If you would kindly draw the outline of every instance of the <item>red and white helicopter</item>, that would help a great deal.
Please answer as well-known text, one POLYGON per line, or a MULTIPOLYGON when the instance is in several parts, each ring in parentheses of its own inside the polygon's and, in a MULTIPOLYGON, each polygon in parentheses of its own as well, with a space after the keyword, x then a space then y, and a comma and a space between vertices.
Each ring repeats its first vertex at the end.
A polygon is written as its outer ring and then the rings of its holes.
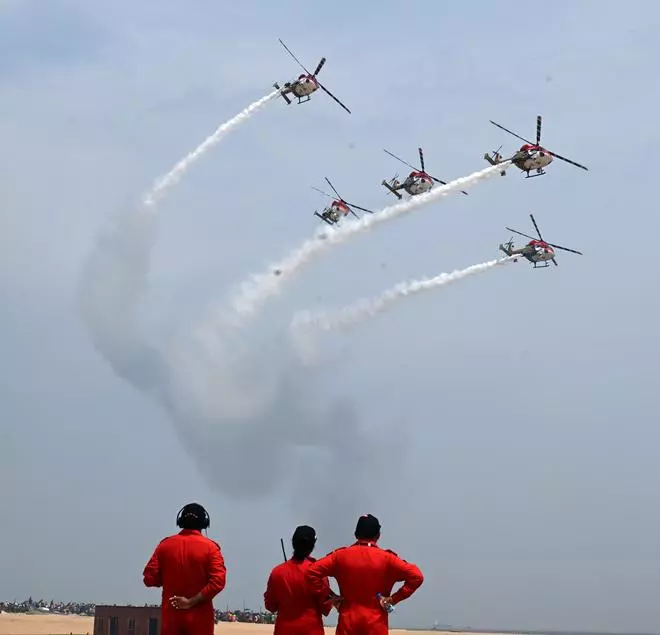
POLYGON ((280 90, 280 94, 288 104, 292 103, 288 96, 289 92, 298 98, 298 103, 304 103, 310 100, 311 94, 320 88, 325 92, 350 114, 351 112, 346 106, 320 83, 316 77, 326 62, 326 58, 322 57, 314 72, 310 73, 295 56, 280 38, 279 40, 282 45, 293 58, 303 69, 305 73, 300 75, 297 79, 291 82, 286 82, 282 89, 276 81, 273 85, 276 89, 280 90))
POLYGON ((341 197, 327 177, 324 178, 335 193, 337 198, 317 188, 312 186, 314 190, 333 199, 332 203, 324 209, 323 213, 314 212, 314 214, 330 225, 335 225, 344 217, 351 213, 357 218, 360 218, 351 208, 353 207, 360 210, 374 215, 374 212, 365 208, 349 203, 341 197))
MULTIPOLYGON (((447 183, 432 176, 425 171, 424 157, 422 148, 418 148, 421 170, 403 160, 387 150, 383 151, 409 167, 413 170, 403 182, 398 181, 398 174, 388 181, 383 180, 382 185, 398 198, 402 200, 402 195, 397 191, 402 189, 411 196, 422 194, 431 190, 435 182, 445 185, 447 183)), ((466 196, 467 192, 463 191, 466 196)))
MULTIPOLYGON (((549 266, 550 259, 557 266, 554 249, 557 249, 583 255, 581 252, 554 244, 548 243, 543 239, 533 215, 532 213, 530 216, 538 235, 538 239, 513 229, 505 227, 509 231, 531 239, 529 243, 523 247, 514 249, 513 244, 513 236, 508 243, 498 245, 499 249, 503 251, 506 255, 511 256, 518 254, 525 258, 534 265, 534 268, 544 268, 549 266)), ((517 262, 516 258, 513 262, 517 262)))
MULTIPOLYGON (((548 166, 553 160, 553 157, 561 160, 585 170, 588 170, 588 168, 574 161, 548 150, 540 145, 542 117, 537 115, 536 143, 531 142, 491 120, 489 122, 526 143, 510 159, 512 163, 522 171, 526 173, 526 178, 531 178, 545 174, 544 168, 548 166), (536 174, 530 175, 531 170, 536 170, 536 174)), ((487 153, 483 157, 492 165, 496 165, 502 162, 503 159, 498 150, 494 151, 492 156, 487 153)), ((505 169, 500 173, 503 177, 506 173, 505 169)))

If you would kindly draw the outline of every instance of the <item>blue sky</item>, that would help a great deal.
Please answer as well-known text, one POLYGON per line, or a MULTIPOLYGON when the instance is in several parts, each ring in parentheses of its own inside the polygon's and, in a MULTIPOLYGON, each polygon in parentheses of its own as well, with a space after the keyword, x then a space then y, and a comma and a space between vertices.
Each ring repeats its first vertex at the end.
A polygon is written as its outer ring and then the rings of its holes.
MULTIPOLYGON (((658 276, 653 247, 644 244, 658 232, 654 164, 660 10, 653 2, 455 3, 335 3, 319 6, 303 2, 232 4, 203 1, 32 2, 16 0, 0 4, 0 300, 0 417, 0 496, 9 548, 0 552, 0 598, 39 596, 114 602, 157 600, 157 595, 141 587, 141 569, 159 538, 174 530, 175 511, 191 498, 206 503, 229 566, 229 585, 216 604, 259 604, 268 570, 278 562, 278 539, 303 521, 317 524, 320 553, 351 540, 356 514, 371 510, 384 523, 383 544, 420 565, 427 577, 424 587, 397 612, 396 623, 642 631, 656 630, 660 515, 656 509, 657 445, 658 276), (200 421, 173 420, 165 407, 121 378, 95 349, 76 306, 80 279, 97 237, 117 212, 132 210, 143 192, 221 123, 299 71, 276 40, 281 36, 310 67, 326 55, 321 81, 353 110, 350 116, 321 94, 302 106, 273 102, 201 160, 161 205, 140 321, 152 344, 161 351, 188 345, 187 335, 225 302, 240 280, 280 258, 313 233, 321 197, 309 188, 328 176, 346 198, 373 210, 392 202, 379 182, 404 168, 382 152, 384 147, 414 163, 418 145, 424 146, 427 168, 445 181, 482 169, 485 150, 515 150, 517 141, 487 123, 491 118, 527 137, 533 135, 536 114, 544 115, 543 141, 549 148, 589 166, 589 173, 555 161, 544 178, 525 181, 515 170, 353 239, 303 270, 244 337, 230 341, 238 384, 223 383, 218 398, 269 404, 262 417, 237 431, 246 452, 237 456, 224 443, 235 431, 225 417, 204 429, 200 421), (407 279, 426 276, 495 258, 507 224, 526 232, 531 211, 548 240, 584 251, 585 256, 562 255, 557 268, 534 272, 522 262, 409 301, 348 333, 323 335, 320 342, 330 360, 306 378, 290 359, 285 326, 298 309, 338 307, 407 279)), ((203 351, 187 349, 199 372, 178 377, 215 387, 216 374, 204 378, 203 351)))

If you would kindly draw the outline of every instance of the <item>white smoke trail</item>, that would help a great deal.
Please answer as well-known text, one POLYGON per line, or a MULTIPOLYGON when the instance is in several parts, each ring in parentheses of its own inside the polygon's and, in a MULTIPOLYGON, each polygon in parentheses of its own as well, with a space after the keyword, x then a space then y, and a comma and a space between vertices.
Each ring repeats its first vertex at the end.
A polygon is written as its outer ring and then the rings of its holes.
POLYGON ((190 165, 234 128, 245 120, 281 92, 276 90, 253 103, 222 125, 193 151, 175 165, 164 177, 160 178, 144 197, 138 210, 123 213, 116 218, 116 222, 101 235, 90 255, 81 276, 78 299, 81 316, 86 323, 96 347, 120 375, 131 373, 130 382, 138 383, 136 369, 140 365, 140 375, 157 374, 153 369, 160 361, 139 331, 137 320, 138 306, 146 291, 151 252, 155 240, 156 224, 155 205, 166 192, 180 180, 190 165))
POLYGON ((177 163, 171 171, 157 181, 151 190, 144 198, 143 205, 147 208, 152 208, 163 193, 178 182, 190 165, 216 144, 232 129, 245 121, 272 99, 280 94, 280 90, 276 90, 251 104, 233 118, 219 126, 215 132, 204 140, 197 148, 177 163))
POLYGON ((360 300, 354 304, 335 311, 313 313, 308 311, 300 312, 295 315, 291 325, 292 331, 312 326, 325 330, 341 329, 358 323, 368 318, 373 317, 391 308, 406 297, 437 288, 512 261, 519 256, 508 256, 447 273, 443 273, 435 277, 400 283, 385 292, 377 298, 360 300))
MULTIPOLYGON (((210 485, 230 497, 243 499, 270 494, 290 480, 299 448, 312 449, 329 459, 330 470, 340 464, 344 478, 352 485, 352 497, 338 496, 335 482, 327 480, 327 468, 313 460, 300 465, 305 472, 300 482, 312 484, 297 492, 295 500, 305 518, 321 499, 336 504, 330 517, 337 536, 349 510, 353 517, 353 502, 360 509, 374 494, 371 483, 387 477, 379 462, 390 449, 362 429, 350 404, 338 412, 324 404, 320 391, 327 383, 327 368, 317 367, 315 374, 301 368, 285 336, 256 341, 250 332, 239 338, 233 330, 215 328, 213 340, 199 339, 191 332, 169 343, 154 341, 153 333, 141 328, 139 307, 147 291, 150 260, 159 218, 152 210, 157 197, 179 180, 186 168, 228 130, 255 110, 255 103, 222 127, 157 183, 139 210, 126 210, 98 240, 80 277, 79 308, 96 348, 121 378, 162 405, 171 417, 182 444, 188 450, 210 485), (341 438, 326 433, 340 419, 341 438)), ((332 534, 332 527, 326 527, 323 532, 332 534)), ((270 96, 256 103, 264 104, 270 96)))
POLYGON ((253 275, 250 279, 240 285, 240 292, 231 302, 234 311, 242 318, 246 318, 256 313, 265 300, 278 292, 285 281, 292 276, 298 269, 331 246, 342 243, 361 232, 368 230, 385 221, 390 220, 435 201, 448 194, 468 187, 493 176, 510 167, 511 161, 507 161, 455 180, 425 193, 387 207, 373 215, 366 215, 354 222, 347 221, 340 227, 323 227, 310 239, 277 264, 271 266, 267 272, 253 275))

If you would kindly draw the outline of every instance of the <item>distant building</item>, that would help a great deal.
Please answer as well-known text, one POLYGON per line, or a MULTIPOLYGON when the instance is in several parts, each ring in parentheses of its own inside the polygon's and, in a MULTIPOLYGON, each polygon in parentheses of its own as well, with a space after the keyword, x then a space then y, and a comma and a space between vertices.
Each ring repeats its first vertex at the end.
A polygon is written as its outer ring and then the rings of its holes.
POLYGON ((94 617, 94 635, 160 635, 160 606, 127 606, 105 605, 96 605, 94 617))

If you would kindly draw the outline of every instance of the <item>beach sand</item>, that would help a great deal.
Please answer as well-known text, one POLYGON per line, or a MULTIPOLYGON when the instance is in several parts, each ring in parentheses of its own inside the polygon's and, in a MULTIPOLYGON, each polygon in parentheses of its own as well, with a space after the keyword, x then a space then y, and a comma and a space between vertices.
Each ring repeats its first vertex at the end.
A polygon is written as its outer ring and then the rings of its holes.
MULTIPOLYGON (((0 617, 0 635, 93 635, 93 618, 73 615, 42 615, 3 613, 0 617)), ((257 625, 242 623, 235 623, 221 622, 215 626, 215 634, 220 635, 264 635, 273 631, 272 625, 257 625)), ((415 633, 419 635, 460 635, 455 632, 450 634, 439 631, 417 631, 391 630, 390 633, 415 633)), ((325 628, 327 634, 334 634, 334 627, 325 628)), ((469 635, 479 635, 474 632, 469 635)))

